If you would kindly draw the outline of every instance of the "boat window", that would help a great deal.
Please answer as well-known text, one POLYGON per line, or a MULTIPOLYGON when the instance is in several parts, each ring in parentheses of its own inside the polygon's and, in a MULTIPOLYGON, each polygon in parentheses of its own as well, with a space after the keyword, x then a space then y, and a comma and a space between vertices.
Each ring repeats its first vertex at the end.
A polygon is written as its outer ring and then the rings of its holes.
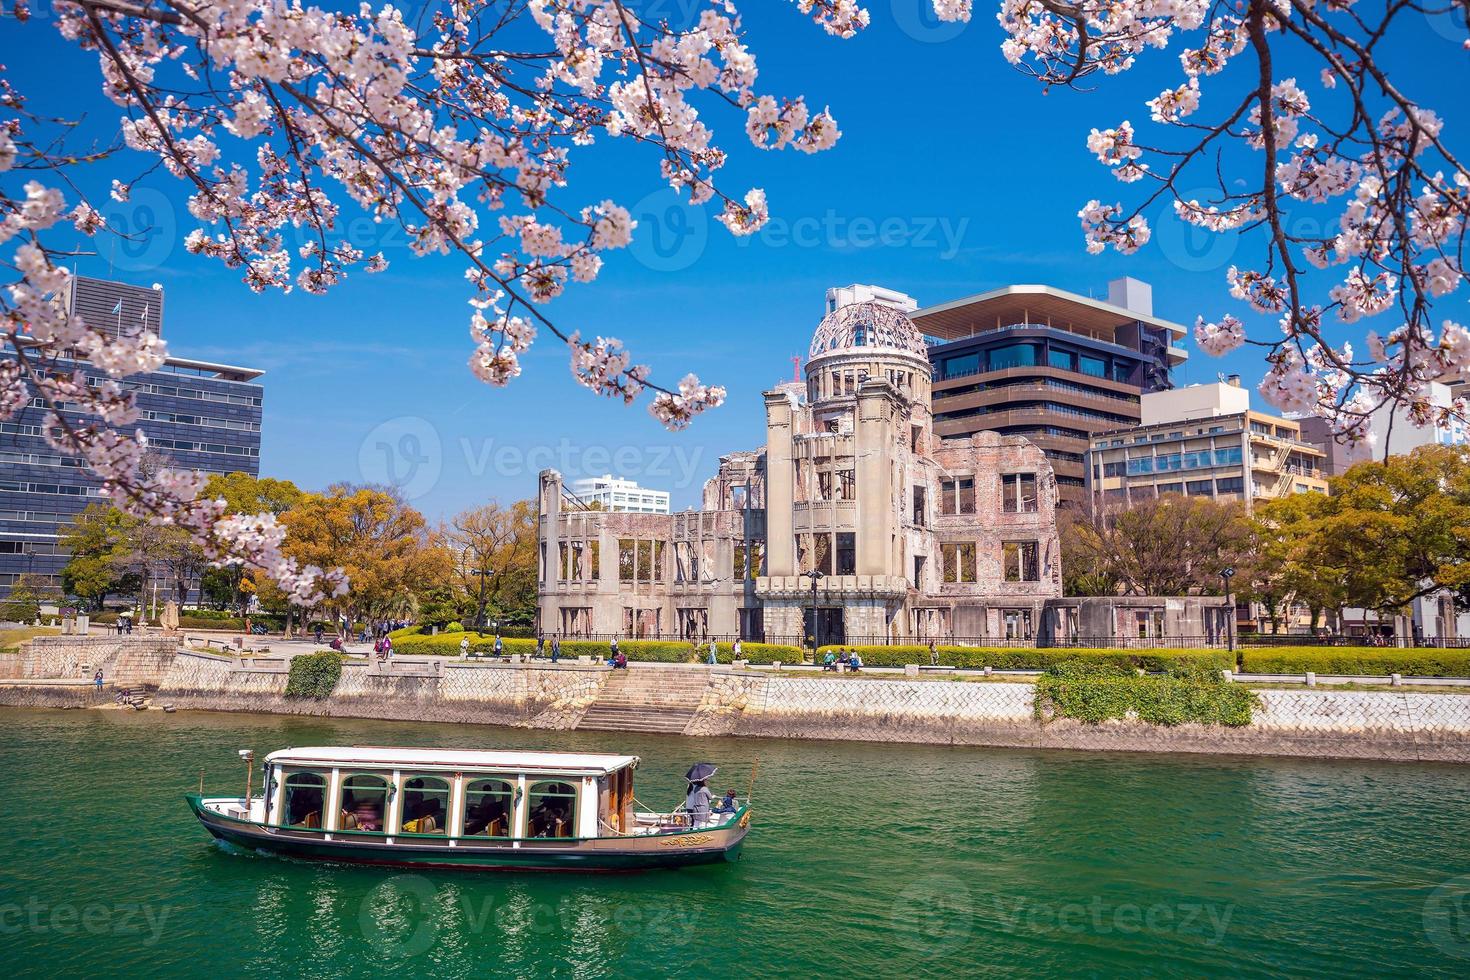
POLYGON ((324 775, 313 772, 293 772, 284 778, 284 825, 302 828, 321 828, 322 807, 325 796, 326 782, 324 775))
POLYGON ((389 797, 389 785, 387 780, 381 776, 362 774, 353 774, 343 779, 341 797, 341 818, 338 829, 377 832, 384 832, 384 823, 389 797))
POLYGON ((543 782, 532 785, 528 794, 528 836, 535 838, 571 838, 575 836, 575 827, 577 792, 575 786, 562 782, 543 782))
POLYGON ((497 779, 479 779, 466 784, 464 820, 464 836, 510 837, 513 807, 513 788, 508 781, 497 779))
POLYGON ((449 784, 444 779, 433 777, 410 777, 403 782, 402 827, 403 833, 445 835, 448 831, 449 784))

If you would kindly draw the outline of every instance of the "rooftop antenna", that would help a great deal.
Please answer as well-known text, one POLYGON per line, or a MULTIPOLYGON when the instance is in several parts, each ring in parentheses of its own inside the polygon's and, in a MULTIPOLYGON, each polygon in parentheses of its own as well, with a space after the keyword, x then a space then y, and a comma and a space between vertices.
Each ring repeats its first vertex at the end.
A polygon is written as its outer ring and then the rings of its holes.
POLYGON ((800 371, 801 359, 799 355, 793 355, 791 359, 793 363, 793 381, 797 382, 801 382, 800 371))

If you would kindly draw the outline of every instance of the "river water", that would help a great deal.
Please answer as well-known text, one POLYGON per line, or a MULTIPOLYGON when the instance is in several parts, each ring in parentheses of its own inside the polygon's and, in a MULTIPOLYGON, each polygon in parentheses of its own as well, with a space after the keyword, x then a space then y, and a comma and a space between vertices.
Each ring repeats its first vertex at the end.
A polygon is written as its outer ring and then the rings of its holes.
POLYGON ((2 709, 1 714, 0 959, 9 975, 302 976, 767 976, 779 974, 862 976, 1123 976, 1465 974, 1470 961, 1470 767, 1016 751, 856 743, 682 738, 222 714, 2 709), (740 862, 710 867, 622 876, 411 873, 309 864, 239 853, 210 841, 181 800, 205 768, 207 792, 239 792, 244 775, 235 750, 331 743, 615 751, 641 755, 638 795, 644 803, 673 804, 689 762, 708 759, 722 767, 715 789, 744 788, 757 756, 756 816, 740 862))

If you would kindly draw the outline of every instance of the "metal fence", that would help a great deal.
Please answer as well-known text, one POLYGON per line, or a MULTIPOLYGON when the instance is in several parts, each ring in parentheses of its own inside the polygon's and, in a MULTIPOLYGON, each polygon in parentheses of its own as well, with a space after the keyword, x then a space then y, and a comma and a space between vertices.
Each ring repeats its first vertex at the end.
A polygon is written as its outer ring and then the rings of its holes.
MULTIPOLYGON (((964 646, 1017 649, 1177 649, 1226 648, 1231 644, 1224 634, 1141 637, 1115 636, 1027 637, 971 636, 950 635, 896 640, 886 636, 862 636, 820 637, 821 646, 895 646, 926 647, 932 642, 939 646, 964 646)), ((1391 638, 1368 636, 1245 633, 1236 635, 1234 644, 1237 648, 1290 647, 1417 647, 1451 649, 1470 649, 1470 638, 1449 637, 1391 638)), ((728 644, 738 639, 744 642, 806 647, 811 646, 811 637, 772 633, 757 633, 749 635, 711 634, 688 636, 666 633, 577 633, 560 635, 563 640, 580 640, 598 642, 642 640, 676 643, 710 643, 728 644)), ((545 633, 541 636, 548 640, 553 634, 545 633)))

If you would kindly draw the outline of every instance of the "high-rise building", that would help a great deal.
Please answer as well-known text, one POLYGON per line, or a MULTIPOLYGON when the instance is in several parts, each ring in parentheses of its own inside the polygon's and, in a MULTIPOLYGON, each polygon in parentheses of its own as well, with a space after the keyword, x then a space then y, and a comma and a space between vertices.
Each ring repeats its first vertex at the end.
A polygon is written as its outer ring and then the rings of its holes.
POLYGON ((1327 492, 1324 449, 1303 439, 1300 422, 1251 410, 1249 392, 1236 383, 1221 382, 1141 395, 1141 424, 1092 435, 1088 462, 1090 499, 1094 507, 1125 506, 1171 493, 1245 502, 1248 510, 1258 501, 1304 492, 1327 492))
MULTIPOLYGON (((121 386, 136 393, 140 417, 133 427, 147 435, 149 447, 173 466, 218 473, 241 471, 258 476, 263 394, 259 370, 171 356, 158 371, 122 379, 121 386)), ((58 454, 41 435, 47 408, 38 397, 0 427, 0 593, 7 592, 20 575, 31 575, 59 588, 61 571, 69 557, 58 543, 62 532, 87 505, 104 500, 98 480, 75 457, 58 454)), ((102 329, 162 331, 164 290, 76 277, 68 309, 102 329)), ((61 371, 83 370, 90 383, 100 383, 107 375, 87 362, 60 362, 61 371)), ((10 349, 0 351, 0 358, 14 358, 10 349)))
POLYGON ((571 486, 571 492, 585 504, 599 504, 603 510, 617 512, 669 514, 670 510, 670 492, 643 488, 633 481, 616 478, 609 473, 601 476, 584 478, 574 481, 571 486))
POLYGON ((1187 353, 1175 345, 1185 334, 1184 326, 1154 316, 1150 286, 1131 278, 1112 281, 1107 302, 1042 285, 1015 285, 917 310, 912 321, 927 336, 934 373, 932 407, 935 433, 945 439, 964 439, 983 429, 1027 438, 1044 452, 1054 469, 1062 504, 1080 505, 1086 498, 1084 459, 1093 433, 1138 423, 1140 395, 1172 388, 1171 370, 1186 360, 1187 353))

